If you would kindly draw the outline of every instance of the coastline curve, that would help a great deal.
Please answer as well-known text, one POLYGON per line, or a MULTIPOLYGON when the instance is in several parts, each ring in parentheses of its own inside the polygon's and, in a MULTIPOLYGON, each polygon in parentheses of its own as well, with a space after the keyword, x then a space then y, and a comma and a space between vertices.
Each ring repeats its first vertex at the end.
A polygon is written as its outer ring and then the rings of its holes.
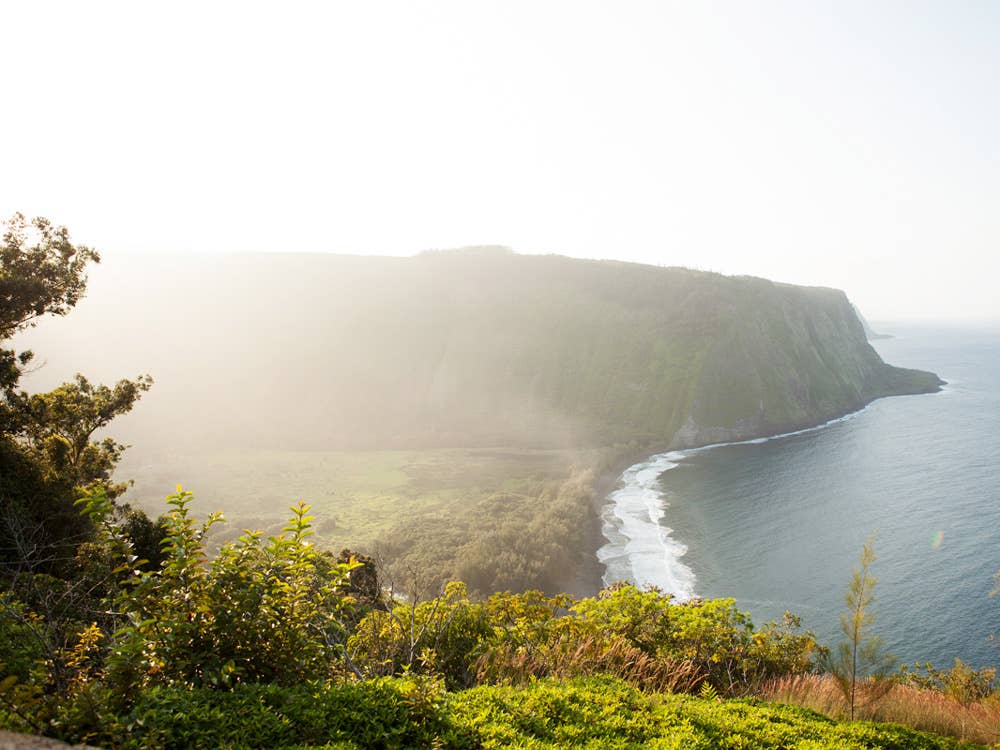
POLYGON ((600 515, 603 535, 606 541, 596 552, 597 559, 604 567, 602 582, 605 587, 620 582, 628 582, 641 587, 653 586, 682 602, 698 597, 696 573, 682 560, 689 548, 681 541, 673 537, 673 529, 664 523, 669 505, 659 481, 663 474, 675 468, 689 456, 721 447, 762 443, 817 431, 849 420, 866 411, 878 399, 874 399, 860 408, 813 426, 771 435, 709 444, 653 454, 625 469, 618 479, 618 487, 608 494, 600 515))

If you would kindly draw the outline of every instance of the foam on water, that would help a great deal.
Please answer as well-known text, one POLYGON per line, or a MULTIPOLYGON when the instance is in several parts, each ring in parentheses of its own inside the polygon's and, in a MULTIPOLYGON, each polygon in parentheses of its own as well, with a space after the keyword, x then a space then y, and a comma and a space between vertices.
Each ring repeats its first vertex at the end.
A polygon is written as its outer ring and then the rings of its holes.
POLYGON ((666 516, 667 504, 659 485, 659 477, 665 472, 675 467, 682 454, 678 451, 653 456, 626 469, 621 476, 621 487, 610 494, 602 516, 604 533, 609 542, 598 550, 597 557, 606 567, 604 578, 605 585, 626 579, 641 586, 653 585, 683 601, 694 596, 694 574, 681 560, 687 549, 684 545, 671 537, 671 529, 661 523, 666 516))
POLYGON ((665 472, 677 467, 687 456, 725 446, 756 444, 812 432, 849 419, 865 410, 867 406, 859 410, 812 427, 776 435, 731 442, 717 443, 690 449, 656 454, 627 468, 620 477, 620 487, 610 494, 602 513, 602 531, 608 542, 597 551, 597 559, 606 566, 603 581, 605 585, 626 581, 642 586, 655 586, 681 602, 696 597, 696 575, 682 560, 689 548, 672 536, 673 530, 663 522, 667 515, 668 504, 659 481, 665 472))

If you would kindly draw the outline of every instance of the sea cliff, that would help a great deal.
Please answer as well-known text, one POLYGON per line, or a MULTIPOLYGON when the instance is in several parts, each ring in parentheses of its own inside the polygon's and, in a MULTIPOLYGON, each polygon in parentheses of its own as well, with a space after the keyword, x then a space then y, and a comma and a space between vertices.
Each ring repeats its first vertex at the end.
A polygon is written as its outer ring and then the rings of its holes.
POLYGON ((154 267, 121 256, 93 277, 90 295, 64 327, 50 326, 37 333, 63 339, 27 342, 57 363, 61 351, 72 352, 86 330, 102 330, 92 355, 109 377, 140 369, 154 374, 158 387, 142 402, 143 424, 129 424, 128 441, 149 451, 169 448, 173 435, 184 434, 187 447, 327 449, 517 446, 558 448, 626 444, 656 448, 679 447, 767 435, 813 425, 859 408, 876 397, 936 390, 941 382, 935 375, 887 366, 867 342, 860 320, 843 292, 691 270, 553 256, 526 256, 495 248, 478 248, 401 258, 290 254, 157 257, 154 267))
POLYGON ((814 426, 859 409, 878 397, 935 392, 944 384, 934 373, 888 366, 868 342, 862 323, 843 291, 778 284, 759 279, 742 279, 725 310, 725 325, 705 352, 698 374, 692 378, 690 403, 682 422, 669 441, 669 448, 682 448, 768 436, 814 426))

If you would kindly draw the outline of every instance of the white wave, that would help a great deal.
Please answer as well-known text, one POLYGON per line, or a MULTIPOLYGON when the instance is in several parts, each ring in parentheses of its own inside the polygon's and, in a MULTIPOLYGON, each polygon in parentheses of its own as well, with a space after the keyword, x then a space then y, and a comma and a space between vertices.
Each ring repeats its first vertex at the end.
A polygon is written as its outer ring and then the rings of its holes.
POLYGON ((640 586, 655 585, 681 601, 694 597, 694 573, 681 560, 687 549, 684 545, 671 537, 671 529, 661 524, 666 514, 667 503, 659 486, 659 478, 665 472, 675 467, 683 455, 680 451, 655 455, 626 469, 621 476, 622 486, 610 494, 603 515, 604 536, 609 540, 597 553, 598 559, 607 566, 604 581, 606 585, 622 580, 628 580, 640 586))
POLYGON ((608 542, 597 551, 597 559, 605 565, 604 584, 609 585, 621 581, 629 581, 639 586, 655 586, 681 602, 696 597, 696 578, 694 572, 682 560, 688 549, 683 543, 672 537, 673 530, 661 522, 666 518, 668 505, 659 483, 660 476, 678 466, 687 456, 721 447, 761 443, 817 431, 834 424, 849 420, 866 410, 870 405, 815 426, 770 436, 737 441, 717 443, 689 449, 656 454, 627 468, 620 477, 620 487, 609 494, 602 515, 602 531, 608 542))

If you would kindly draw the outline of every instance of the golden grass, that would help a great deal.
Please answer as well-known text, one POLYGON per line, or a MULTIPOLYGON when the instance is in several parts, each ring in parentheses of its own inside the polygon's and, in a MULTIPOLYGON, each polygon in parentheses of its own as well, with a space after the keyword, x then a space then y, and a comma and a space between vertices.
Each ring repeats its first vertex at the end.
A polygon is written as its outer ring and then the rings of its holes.
POLYGON ((563 678, 599 675, 612 675, 647 691, 672 693, 681 692, 693 692, 705 679, 703 672, 689 660, 678 661, 650 656, 619 638, 609 643, 593 638, 581 640, 559 639, 552 643, 527 648, 523 645, 505 644, 491 648, 477 663, 477 678, 480 683, 522 685, 534 678, 551 677, 563 678))
MULTIPOLYGON (((896 684, 883 697, 863 704, 856 711, 857 718, 901 724, 908 727, 973 742, 988 744, 1000 743, 1000 707, 993 701, 962 703, 938 691, 896 684)), ((845 719, 848 708, 834 679, 827 675, 799 675, 779 678, 764 686, 760 694, 761 699, 805 707, 837 719, 845 719)))

